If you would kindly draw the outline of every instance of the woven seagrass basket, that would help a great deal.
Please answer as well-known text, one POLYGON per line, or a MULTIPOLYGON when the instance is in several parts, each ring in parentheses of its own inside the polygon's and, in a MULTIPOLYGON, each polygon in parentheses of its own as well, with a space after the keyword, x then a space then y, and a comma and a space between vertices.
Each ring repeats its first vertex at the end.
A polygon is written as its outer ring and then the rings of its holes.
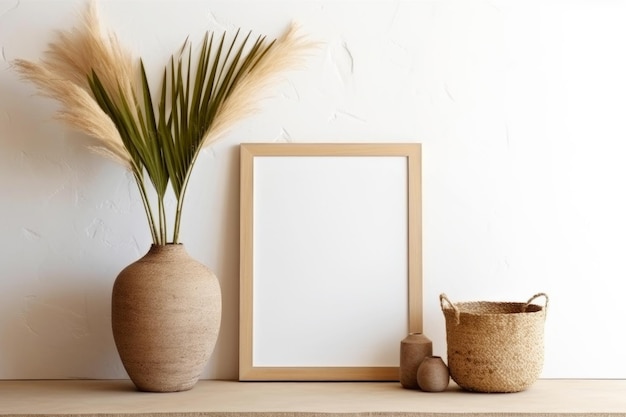
POLYGON ((448 365, 452 379, 463 389, 479 392, 516 392, 524 390, 534 383, 542 371, 544 354, 544 325, 549 297, 544 293, 538 293, 525 302, 464 302, 452 303, 445 294, 440 294, 440 301, 446 324, 448 365), (545 297, 545 306, 531 303, 538 297, 545 297))

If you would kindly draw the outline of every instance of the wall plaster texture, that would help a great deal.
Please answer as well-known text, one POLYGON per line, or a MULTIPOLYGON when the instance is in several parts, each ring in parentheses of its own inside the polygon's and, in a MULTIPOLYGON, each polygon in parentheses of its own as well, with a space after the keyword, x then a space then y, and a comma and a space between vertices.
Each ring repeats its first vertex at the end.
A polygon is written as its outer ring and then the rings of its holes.
MULTIPOLYGON (((289 73, 263 103, 261 112, 244 122, 201 156, 190 185, 182 235, 190 253, 213 269, 220 278, 224 297, 223 325, 218 345, 203 378, 237 379, 238 343, 238 143, 246 142, 419 142, 423 144, 423 252, 425 333, 433 340, 436 354, 445 354, 444 320, 438 306, 438 293, 445 292, 454 300, 523 300, 542 290, 551 296, 546 331, 545 378, 626 378, 626 361, 622 361, 624 341, 623 279, 626 274, 626 201, 624 194, 626 139, 626 48, 626 2, 579 0, 360 1, 284 0, 151 1, 131 0, 100 2, 102 20, 135 52, 144 57, 155 78, 169 55, 188 35, 195 41, 207 30, 246 29, 276 37, 292 19, 321 44, 304 71, 289 73)), ((150 241, 141 204, 131 177, 116 165, 84 150, 85 137, 52 119, 57 104, 36 95, 33 87, 20 81, 9 65, 16 58, 38 59, 56 29, 70 28, 85 3, 81 0, 0 0, 0 345, 0 378, 125 378, 125 373, 115 350, 110 327, 110 290, 117 272, 147 251, 150 241)))

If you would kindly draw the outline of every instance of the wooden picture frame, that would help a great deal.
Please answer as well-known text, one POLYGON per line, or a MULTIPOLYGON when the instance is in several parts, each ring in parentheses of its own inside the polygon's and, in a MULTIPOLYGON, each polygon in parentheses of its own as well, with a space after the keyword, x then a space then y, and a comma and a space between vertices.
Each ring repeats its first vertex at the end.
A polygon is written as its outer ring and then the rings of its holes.
POLYGON ((285 144, 242 144, 240 148, 241 166, 240 259, 240 341, 239 380, 244 381, 267 380, 300 381, 398 381, 400 341, 410 332, 422 332, 421 161, 421 145, 416 143, 372 144, 285 144))

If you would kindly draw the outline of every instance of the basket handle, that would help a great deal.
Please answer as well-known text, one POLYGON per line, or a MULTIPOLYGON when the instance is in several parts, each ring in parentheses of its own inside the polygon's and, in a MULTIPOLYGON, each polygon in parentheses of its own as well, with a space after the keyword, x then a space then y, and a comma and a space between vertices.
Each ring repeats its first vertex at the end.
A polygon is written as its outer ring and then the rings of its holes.
POLYGON ((547 294, 542 292, 543 293, 538 293, 531 297, 525 304, 523 308, 524 313, 525 312, 529 305, 536 299, 540 297, 545 297, 545 301, 544 310, 548 311, 547 310, 549 301, 549 298, 547 294))
POLYGON ((443 312, 444 308, 444 301, 448 303, 449 305, 453 310, 455 314, 456 324, 458 325, 460 322, 460 311, 449 299, 445 293, 441 293, 440 296, 440 305, 443 312))

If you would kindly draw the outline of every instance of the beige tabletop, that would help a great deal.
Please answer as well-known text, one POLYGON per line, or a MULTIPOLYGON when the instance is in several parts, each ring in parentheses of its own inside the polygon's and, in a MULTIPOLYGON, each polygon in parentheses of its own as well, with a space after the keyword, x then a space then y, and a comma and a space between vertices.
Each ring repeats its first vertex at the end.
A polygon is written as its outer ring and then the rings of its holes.
POLYGON ((552 416, 569 415, 626 416, 626 380, 540 380, 524 392, 509 394, 485 394, 464 392, 452 384, 446 392, 428 393, 402 389, 399 383, 325 382, 263 382, 201 381, 190 391, 175 393, 145 393, 136 391, 131 382, 124 380, 60 380, 56 381, 0 381, 0 415, 129 415, 136 414, 168 416, 254 416, 258 415, 309 416, 326 415, 363 416, 504 415, 548 415, 552 416))

